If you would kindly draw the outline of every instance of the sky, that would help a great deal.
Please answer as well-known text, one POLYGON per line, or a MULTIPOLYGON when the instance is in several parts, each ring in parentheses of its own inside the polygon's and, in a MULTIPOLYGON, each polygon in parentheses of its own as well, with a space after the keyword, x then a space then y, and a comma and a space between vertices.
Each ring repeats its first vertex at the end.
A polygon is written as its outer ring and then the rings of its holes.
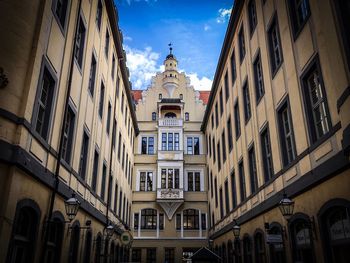
POLYGON ((168 44, 172 42, 173 52, 177 59, 179 71, 183 71, 191 78, 191 83, 196 90, 210 90, 225 34, 232 6, 234 0, 114 0, 118 10, 119 24, 123 34, 124 46, 127 56, 127 65, 130 71, 130 78, 133 89, 146 89, 150 85, 152 76, 164 70, 162 66, 166 56, 169 52, 168 44))

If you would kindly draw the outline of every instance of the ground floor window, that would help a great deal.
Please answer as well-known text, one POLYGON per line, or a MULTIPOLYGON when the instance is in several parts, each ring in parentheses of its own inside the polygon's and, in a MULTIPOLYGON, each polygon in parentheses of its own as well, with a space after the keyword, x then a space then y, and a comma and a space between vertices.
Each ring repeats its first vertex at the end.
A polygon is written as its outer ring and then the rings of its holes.
MULTIPOLYGON (((285 253, 284 243, 275 243, 269 245, 271 263, 284 263, 286 262, 285 253)), ((282 228, 279 224, 275 224, 277 225, 272 226, 269 231, 269 234, 278 235, 282 235, 282 228)))
POLYGON ((183 228, 186 230, 188 230, 193 229, 191 230, 199 229, 199 211, 195 209, 187 209, 183 211, 183 228))
POLYGON ((175 261, 175 249, 173 248, 165 248, 165 261, 163 262, 168 263, 174 263, 175 261))
POLYGON ((156 229, 157 227, 157 210, 153 209, 143 209, 141 212, 141 229, 156 229))
POLYGON ((137 248, 133 248, 132 251, 132 262, 141 262, 141 249, 137 248))
POLYGON ((147 248, 146 257, 146 262, 149 263, 156 263, 156 248, 147 248))
POLYGON ((264 236, 263 232, 259 232, 256 232, 254 236, 254 243, 255 255, 255 259, 256 263, 264 263, 266 262, 265 247, 265 243, 264 236))

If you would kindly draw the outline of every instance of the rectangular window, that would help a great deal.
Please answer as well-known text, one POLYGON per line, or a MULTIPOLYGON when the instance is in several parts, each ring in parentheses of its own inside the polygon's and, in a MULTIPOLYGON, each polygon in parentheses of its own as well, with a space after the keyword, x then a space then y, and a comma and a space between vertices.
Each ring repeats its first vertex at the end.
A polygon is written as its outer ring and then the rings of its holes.
POLYGON ((257 103, 258 103, 264 94, 264 84, 262 67, 261 62, 261 60, 260 53, 255 60, 254 63, 253 68, 254 66, 254 77, 255 83, 256 99, 257 103))
POLYGON ((200 172, 188 172, 187 176, 188 178, 188 184, 187 182, 188 187, 188 191, 201 191, 200 186, 201 183, 200 172))
POLYGON ((213 160, 214 164, 216 161, 216 157, 215 144, 216 146, 215 142, 215 138, 214 136, 212 140, 213 154, 213 160))
POLYGON ((169 151, 173 151, 173 133, 168 133, 168 149, 169 151))
POLYGON ((71 107, 69 105, 68 108, 65 122, 63 134, 62 149, 62 157, 65 161, 66 163, 70 164, 71 159, 72 145, 74 133, 75 119, 75 115, 71 107))
POLYGON ((44 68, 41 79, 39 82, 37 93, 35 109, 36 114, 35 118, 33 122, 34 123, 36 132, 45 140, 47 140, 48 136, 50 123, 51 113, 53 101, 55 85, 55 81, 48 69, 44 65, 44 68))
POLYGON ((209 145, 208 143, 209 147, 209 156, 211 159, 212 153, 211 138, 211 134, 210 136, 209 134, 208 139, 209 145))
POLYGON ((154 137, 142 137, 141 146, 141 154, 154 154, 154 137))
POLYGON ((108 57, 109 49, 110 36, 107 28, 106 32, 105 41, 105 53, 106 57, 108 57))
POLYGON ((309 1, 307 0, 292 0, 287 2, 289 2, 289 7, 291 15, 292 24, 294 36, 297 36, 300 31, 301 31, 307 20, 310 15, 309 1))
POLYGON ((74 55, 77 62, 80 68, 82 67, 84 44, 85 46, 86 27, 85 29, 84 23, 81 17, 80 17, 79 21, 77 34, 76 38, 75 45, 74 55))
POLYGON ((118 184, 115 184, 114 199, 114 207, 113 211, 116 213, 117 212, 117 208, 118 194, 118 184))
POLYGON ((225 204, 226 214, 229 214, 230 209, 229 198, 228 180, 226 180, 224 184, 225 194, 225 204))
POLYGON ((105 92, 105 88, 103 82, 101 82, 100 100, 99 103, 99 115, 102 120, 103 112, 104 96, 105 92))
POLYGON ((214 113, 212 113, 211 117, 211 121, 212 129, 214 128, 214 113))
POLYGON ((94 94, 94 89, 95 83, 96 71, 97 63, 94 55, 92 55, 90 70, 89 77, 88 89, 92 97, 94 94))
POLYGON ((175 151, 179 151, 180 150, 179 145, 179 133, 174 133, 175 145, 174 151, 175 149, 175 151))
POLYGON ((119 89, 120 82, 119 84, 120 80, 118 74, 117 72, 116 86, 116 95, 118 99, 119 97, 120 87, 119 89))
POLYGON ((240 123, 240 119, 239 108, 238 99, 234 107, 235 123, 235 131, 236 139, 237 141, 240 136, 241 132, 240 123))
POLYGON ((122 158, 122 169, 124 170, 125 165, 124 161, 125 163, 125 143, 123 143, 123 147, 122 158))
POLYGON ((107 120, 106 127, 108 136, 110 132, 110 125, 111 113, 111 109, 112 107, 110 103, 108 103, 108 111, 107 116, 107 120))
POLYGON ((240 62, 242 63, 243 60, 245 56, 246 51, 244 35, 244 31, 243 26, 242 26, 239 32, 239 37, 238 35, 239 40, 240 62))
POLYGON ((215 117, 216 121, 216 126, 217 128, 219 124, 219 120, 218 107, 218 103, 216 103, 215 106, 215 115, 216 119, 215 117))
POLYGON ((295 158, 296 154, 295 149, 295 144, 293 131, 291 115, 289 105, 287 101, 286 101, 279 110, 278 113, 278 120, 280 136, 283 161, 283 165, 286 166, 292 162, 295 158))
POLYGON ((220 116, 222 116, 224 110, 223 97, 223 93, 221 88, 219 95, 220 103, 220 116))
POLYGON ((198 155, 200 154, 200 150, 198 149, 200 149, 199 142, 199 137, 195 137, 193 138, 194 140, 194 155, 198 155))
POLYGON ((178 189, 179 187, 179 169, 174 169, 171 168, 167 169, 161 169, 161 188, 164 189, 178 189))
POLYGON ((229 98, 230 94, 229 89, 230 91, 229 86, 228 77, 228 73, 226 70, 224 82, 225 88, 226 102, 229 98))
POLYGON ((118 213, 119 217, 121 217, 122 205, 122 196, 123 194, 121 189, 120 188, 119 195, 119 206, 118 213))
POLYGON ((154 154, 154 137, 148 137, 148 154, 154 154))
MULTIPOLYGON (((141 262, 141 251, 143 251, 139 248, 132 248, 132 262, 141 262)), ((116 256, 117 258, 117 255, 116 256)))
POLYGON ((101 0, 99 0, 98 3, 97 7, 96 20, 97 25, 99 30, 100 30, 102 21, 102 4, 101 0))
POLYGON ((257 173, 256 163, 254 147, 252 146, 248 153, 249 159, 249 168, 250 182, 251 192, 252 194, 256 192, 258 188, 258 184, 257 173))
POLYGON ((156 248, 147 248, 146 261, 148 263, 156 263, 156 248))
POLYGON ((117 122, 115 119, 113 124, 112 131, 112 144, 113 150, 115 150, 116 138, 117 122))
POLYGON ((249 22, 251 36, 253 34, 257 24, 257 18, 256 9, 255 0, 250 0, 250 2, 248 4, 248 8, 249 22))
POLYGON ((222 135, 222 150, 223 162, 227 161, 226 160, 226 143, 225 134, 225 130, 223 130, 222 135))
POLYGON ((113 53, 112 60, 112 67, 111 72, 112 70, 111 75, 112 73, 112 77, 114 80, 115 70, 115 57, 113 53))
POLYGON ((100 193, 101 199, 105 201, 105 194, 106 180, 107 172, 107 168, 105 164, 103 164, 102 175, 101 189, 100 193))
POLYGON ((191 155, 195 154, 193 155, 199 155, 199 137, 187 137, 187 154, 191 155))
POLYGON ((162 133, 162 150, 165 151, 167 150, 167 133, 162 133))
POLYGON ((89 138, 88 134, 84 131, 83 133, 83 137, 82 141, 80 157, 79 168, 79 174, 82 179, 85 180, 86 174, 87 161, 89 145, 89 138))
POLYGON ((141 146, 141 154, 147 154, 147 137, 142 137, 141 146))
POLYGON ((268 127, 261 133, 261 141, 262 153, 264 172, 264 179, 266 183, 273 175, 273 168, 272 155, 270 141, 268 127))
POLYGON ((99 155, 99 154, 96 149, 94 155, 93 167, 93 171, 92 178, 91 187, 94 192, 96 192, 97 181, 98 171, 99 155))
POLYGON ((62 29, 65 30, 66 19, 67 15, 68 5, 68 0, 58 0, 54 1, 55 6, 54 7, 54 11, 57 19, 62 29))
POLYGON ((134 216, 134 229, 137 230, 139 226, 139 213, 135 213, 134 216))
POLYGON ((224 211, 223 196, 223 191, 221 187, 219 191, 220 205, 220 218, 222 219, 224 216, 224 211))
POLYGON ((175 249, 173 248, 165 248, 165 260, 164 262, 170 263, 174 263, 175 261, 175 249))
POLYGON ((139 191, 153 191, 153 172, 140 172, 140 176, 139 183, 140 181, 139 191))
POLYGON ((239 171, 240 187, 240 196, 241 200, 239 201, 243 202, 245 200, 246 196, 246 189, 245 176, 244 172, 243 159, 239 164, 239 171))
POLYGON ((214 195, 213 188, 214 190, 213 183, 213 175, 211 171, 210 172, 210 186, 211 198, 213 198, 213 193, 214 195))
POLYGON ((233 210, 237 205, 236 188, 235 178, 235 174, 236 173, 232 172, 230 177, 231 183, 231 196, 233 210))
POLYGON ((193 138, 191 137, 187 137, 187 154, 193 154, 193 138))
POLYGON ((121 138, 121 134, 119 131, 118 145, 118 159, 120 162, 121 154, 121 142, 122 144, 121 138))
POLYGON ((121 104, 121 111, 123 114, 124 108, 124 93, 122 93, 121 104))
POLYGON ((236 67, 235 54, 235 50, 233 49, 230 60, 231 68, 231 76, 232 86, 234 85, 236 78, 237 73, 236 72, 236 67))
POLYGON ((275 16, 268 31, 268 36, 270 52, 270 58, 272 70, 272 74, 274 75, 277 71, 281 65, 283 61, 282 50, 278 25, 277 20, 277 16, 275 16))
POLYGON ((250 120, 251 116, 251 107, 248 85, 247 81, 243 87, 243 92, 244 110, 245 122, 248 122, 250 120))
POLYGON ((232 128, 231 117, 229 117, 227 123, 227 133, 228 141, 229 151, 230 153, 233 147, 233 139, 232 128))
POLYGON ((202 213, 201 216, 201 224, 202 230, 206 230, 207 229, 206 214, 202 213))
POLYGON ((160 230, 164 230, 164 214, 163 213, 159 213, 159 228, 160 230))
POLYGON ((181 230, 181 214, 176 214, 176 230, 181 230))
POLYGON ((218 188, 217 183, 217 178, 215 178, 214 182, 215 180, 215 190, 214 188, 215 192, 215 205, 217 209, 218 206, 218 195, 217 190, 218 190, 217 186, 218 188))
POLYGON ((218 165, 218 169, 220 172, 221 168, 221 160, 220 145, 220 140, 218 140, 217 147, 217 151, 218 165))
POLYGON ((314 143, 330 131, 331 124, 326 95, 323 81, 320 67, 317 60, 314 63, 302 78, 303 82, 303 91, 306 110, 308 121, 309 130, 312 143, 314 143))

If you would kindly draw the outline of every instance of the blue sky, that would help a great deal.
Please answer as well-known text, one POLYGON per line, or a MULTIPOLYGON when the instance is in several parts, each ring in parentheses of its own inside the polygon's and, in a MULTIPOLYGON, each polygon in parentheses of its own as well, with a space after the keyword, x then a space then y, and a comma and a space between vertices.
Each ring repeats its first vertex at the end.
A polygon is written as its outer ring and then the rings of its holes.
POLYGON ((179 62, 179 69, 184 71, 188 74, 195 89, 210 89, 228 22, 230 12, 233 2, 232 0, 115 0, 119 15, 119 25, 123 33, 124 39, 124 47, 127 53, 127 63, 130 70, 131 79, 134 89, 146 89, 150 83, 151 77, 157 72, 162 70, 161 66, 165 57, 169 53, 168 43, 173 43, 174 53, 179 62))

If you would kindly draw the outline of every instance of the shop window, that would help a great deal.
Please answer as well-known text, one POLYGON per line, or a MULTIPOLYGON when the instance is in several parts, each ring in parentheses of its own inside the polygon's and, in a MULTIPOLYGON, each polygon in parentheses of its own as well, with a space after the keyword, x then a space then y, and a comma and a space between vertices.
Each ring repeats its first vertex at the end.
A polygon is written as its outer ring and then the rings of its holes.
POLYGON ((92 233, 91 231, 87 231, 85 239, 84 252, 83 262, 85 263, 89 263, 91 258, 92 242, 93 242, 92 237, 92 233))
POLYGON ((277 223, 273 223, 268 231, 268 233, 273 235, 277 235, 281 237, 282 243, 275 243, 269 244, 269 248, 270 256, 272 260, 271 263, 285 263, 286 261, 285 249, 283 239, 283 233, 281 225, 280 225, 277 223))

